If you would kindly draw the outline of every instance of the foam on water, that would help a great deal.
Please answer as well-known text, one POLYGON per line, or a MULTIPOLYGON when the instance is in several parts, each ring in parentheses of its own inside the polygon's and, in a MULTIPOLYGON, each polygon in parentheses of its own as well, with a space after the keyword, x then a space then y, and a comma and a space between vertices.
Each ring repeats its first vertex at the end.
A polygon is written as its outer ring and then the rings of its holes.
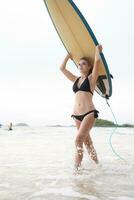
POLYGON ((12 200, 16 199, 23 200, 52 200, 56 198, 59 200, 89 200, 134 200, 134 155, 133 142, 134 136, 132 133, 134 129, 121 128, 116 132, 118 132, 113 138, 113 145, 126 160, 125 162, 114 155, 107 142, 112 129, 108 128, 94 128, 92 131, 91 136, 98 154, 100 163, 97 166, 89 157, 84 147, 84 155, 82 165, 80 172, 77 176, 73 174, 74 170, 73 166, 74 162, 74 140, 76 136, 76 130, 74 127, 70 128, 48 127, 46 128, 39 128, 33 129, 27 128, 23 129, 19 128, 11 132, 4 130, 0 130, 0 196, 2 200, 12 200))

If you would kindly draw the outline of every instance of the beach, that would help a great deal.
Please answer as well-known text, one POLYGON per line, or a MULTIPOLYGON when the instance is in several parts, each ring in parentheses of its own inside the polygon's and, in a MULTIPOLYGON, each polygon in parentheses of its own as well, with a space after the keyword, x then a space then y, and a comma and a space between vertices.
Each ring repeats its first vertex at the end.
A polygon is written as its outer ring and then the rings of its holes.
POLYGON ((84 154, 81 172, 77 176, 73 174, 74 168, 74 142, 77 132, 76 127, 47 127, 13 127, 13 131, 9 131, 5 129, 0 128, 0 200, 80 200, 134 200, 134 150, 133 146, 134 142, 134 128, 117 128, 112 137, 112 143, 115 150, 124 160, 114 154, 109 144, 109 138, 114 128, 105 128, 93 127, 90 133, 96 150, 98 155, 99 161, 98 165, 95 164, 88 155, 84 146, 84 154))

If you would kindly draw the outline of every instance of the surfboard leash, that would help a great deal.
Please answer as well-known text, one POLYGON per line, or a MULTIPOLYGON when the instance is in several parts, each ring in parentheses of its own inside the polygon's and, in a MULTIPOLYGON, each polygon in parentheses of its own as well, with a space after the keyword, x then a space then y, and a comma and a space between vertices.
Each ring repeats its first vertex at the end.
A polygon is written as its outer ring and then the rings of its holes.
POLYGON ((127 161, 117 153, 114 148, 112 144, 112 137, 116 132, 116 128, 117 130, 118 124, 116 118, 114 114, 108 101, 108 98, 106 98, 106 102, 110 109, 114 119, 115 123, 115 127, 109 137, 109 144, 114 154, 119 158, 124 161, 127 161))

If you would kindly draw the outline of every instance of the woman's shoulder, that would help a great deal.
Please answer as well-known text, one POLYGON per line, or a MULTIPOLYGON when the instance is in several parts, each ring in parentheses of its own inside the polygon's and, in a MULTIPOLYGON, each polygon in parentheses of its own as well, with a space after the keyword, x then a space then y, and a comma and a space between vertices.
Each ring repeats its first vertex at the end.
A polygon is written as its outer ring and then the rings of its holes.
POLYGON ((77 79, 81 78, 79 77, 81 76, 75 76, 75 78, 73 82, 75 83, 77 79))
POLYGON ((87 76, 87 77, 90 81, 92 77, 92 73, 91 73, 87 76))

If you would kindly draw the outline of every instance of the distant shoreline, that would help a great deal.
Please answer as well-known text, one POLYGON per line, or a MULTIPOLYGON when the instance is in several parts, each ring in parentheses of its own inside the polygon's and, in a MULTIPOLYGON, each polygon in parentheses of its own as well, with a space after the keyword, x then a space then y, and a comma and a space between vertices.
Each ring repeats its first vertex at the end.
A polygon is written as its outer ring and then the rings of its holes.
POLYGON ((114 122, 107 120, 101 119, 97 119, 95 125, 93 126, 98 127, 129 127, 133 128, 134 126, 134 124, 125 123, 120 125, 119 124, 115 124, 114 122))
MULTIPOLYGON (((58 128, 62 127, 60 128, 65 127, 77 127, 74 125, 67 125, 69 126, 61 125, 45 125, 45 127, 60 127, 58 128)), ((118 125, 117 124, 117 128, 134 128, 134 126, 130 125, 118 125)), ((108 128, 109 127, 109 128, 116 127, 116 126, 107 126, 103 125, 104 126, 95 126, 93 127, 102 128, 100 127, 104 128, 108 128)))
MULTIPOLYGON (((114 122, 102 119, 97 119, 95 124, 94 127, 118 127, 116 128, 120 127, 118 128, 122 127, 127 128, 125 127, 134 128, 134 125, 132 124, 127 123, 119 125, 120 124, 115 124, 114 122)), ((46 127, 75 127, 75 125, 67 125, 69 126, 61 125, 46 125, 46 127)))
MULTIPOLYGON (((125 127, 130 128, 134 128, 134 125, 132 124, 126 123, 119 125, 120 124, 116 124, 113 122, 108 120, 100 119, 96 119, 96 121, 94 125, 94 127, 114 127, 121 128, 119 127, 127 128, 125 127)), ((54 124, 50 125, 52 124, 48 125, 43 125, 46 127, 76 127, 74 124, 70 125, 66 125, 54 124)), ((26 123, 18 123, 12 126, 19 127, 31 127, 31 125, 29 125, 26 123)), ((0 124, 0 128, 5 125, 0 124)))

